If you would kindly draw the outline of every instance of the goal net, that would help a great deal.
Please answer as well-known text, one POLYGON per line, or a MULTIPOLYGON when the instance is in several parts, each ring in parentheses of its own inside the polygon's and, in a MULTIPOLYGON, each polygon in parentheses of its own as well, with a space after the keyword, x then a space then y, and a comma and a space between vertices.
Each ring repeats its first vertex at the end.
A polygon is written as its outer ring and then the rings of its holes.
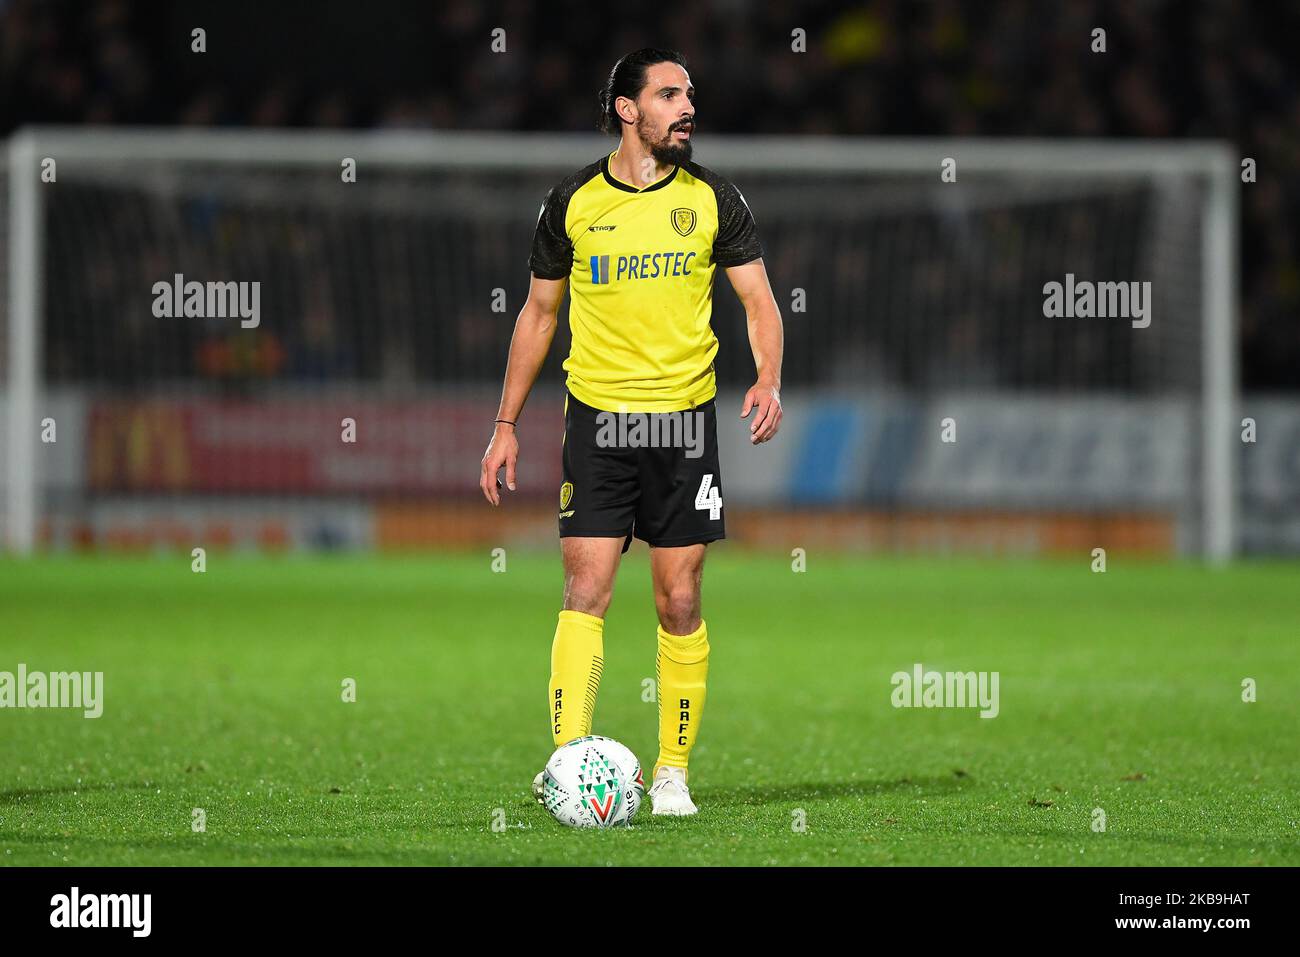
MULTIPOLYGON (((476 486, 515 317, 527 294, 527 256, 539 204, 550 185, 613 147, 602 137, 431 133, 211 132, 27 130, 9 143, 0 221, 3 342, 5 537, 10 547, 421 547, 552 541, 567 330, 565 315, 521 429, 520 491, 506 509, 486 509, 476 486)), ((724 474, 731 537, 761 545, 1043 552, 1105 547, 1228 558, 1237 547, 1234 164, 1220 145, 710 137, 695 158, 738 184, 756 217, 786 334, 784 434, 768 447, 750 449, 731 410, 754 377, 742 310, 721 274, 714 288, 724 474)))

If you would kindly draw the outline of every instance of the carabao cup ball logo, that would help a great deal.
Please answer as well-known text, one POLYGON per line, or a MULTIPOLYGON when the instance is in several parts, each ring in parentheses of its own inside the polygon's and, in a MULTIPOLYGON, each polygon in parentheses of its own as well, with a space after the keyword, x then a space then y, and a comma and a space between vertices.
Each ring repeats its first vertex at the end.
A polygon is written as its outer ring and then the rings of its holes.
POLYGON ((694 210, 687 208, 678 208, 671 211, 672 224, 675 230, 682 236, 687 236, 692 232, 696 224, 696 214, 694 210))
POLYGON ((607 823, 618 807, 623 798, 619 768, 597 750, 591 748, 580 763, 577 778, 580 799, 602 824, 607 823))

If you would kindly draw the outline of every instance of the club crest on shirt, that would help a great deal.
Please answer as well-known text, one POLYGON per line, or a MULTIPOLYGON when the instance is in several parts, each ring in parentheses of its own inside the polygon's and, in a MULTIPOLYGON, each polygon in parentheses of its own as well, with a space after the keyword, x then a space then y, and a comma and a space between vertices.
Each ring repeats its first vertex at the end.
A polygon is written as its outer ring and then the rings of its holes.
POLYGON ((572 483, 568 482, 564 482, 560 488, 560 509, 566 509, 571 501, 574 488, 572 483))
POLYGON ((696 223, 696 214, 694 210, 687 208, 678 208, 671 211, 671 221, 674 228, 681 236, 687 236, 694 230, 696 223))

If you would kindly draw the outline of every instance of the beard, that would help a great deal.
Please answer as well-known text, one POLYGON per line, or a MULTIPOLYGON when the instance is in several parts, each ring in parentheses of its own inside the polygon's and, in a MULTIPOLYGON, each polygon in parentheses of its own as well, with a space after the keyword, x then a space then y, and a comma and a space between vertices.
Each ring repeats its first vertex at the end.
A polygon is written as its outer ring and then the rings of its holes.
POLYGON ((637 125, 637 133, 643 145, 658 163, 665 165, 682 165, 690 160, 692 155, 692 142, 688 140, 683 142, 674 141, 672 137, 676 125, 670 127, 662 139, 655 139, 653 130, 649 128, 644 119, 639 119, 637 125))

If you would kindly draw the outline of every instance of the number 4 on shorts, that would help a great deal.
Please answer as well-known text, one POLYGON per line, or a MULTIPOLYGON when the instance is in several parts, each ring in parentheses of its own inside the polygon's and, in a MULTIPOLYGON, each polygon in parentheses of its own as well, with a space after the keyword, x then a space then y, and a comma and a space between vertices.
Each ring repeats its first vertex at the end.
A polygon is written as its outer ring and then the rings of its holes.
POLYGON ((723 506, 722 499, 718 488, 712 486, 713 474, 709 472, 703 476, 695 501, 695 509, 700 510, 709 510, 711 520, 718 520, 723 506))

